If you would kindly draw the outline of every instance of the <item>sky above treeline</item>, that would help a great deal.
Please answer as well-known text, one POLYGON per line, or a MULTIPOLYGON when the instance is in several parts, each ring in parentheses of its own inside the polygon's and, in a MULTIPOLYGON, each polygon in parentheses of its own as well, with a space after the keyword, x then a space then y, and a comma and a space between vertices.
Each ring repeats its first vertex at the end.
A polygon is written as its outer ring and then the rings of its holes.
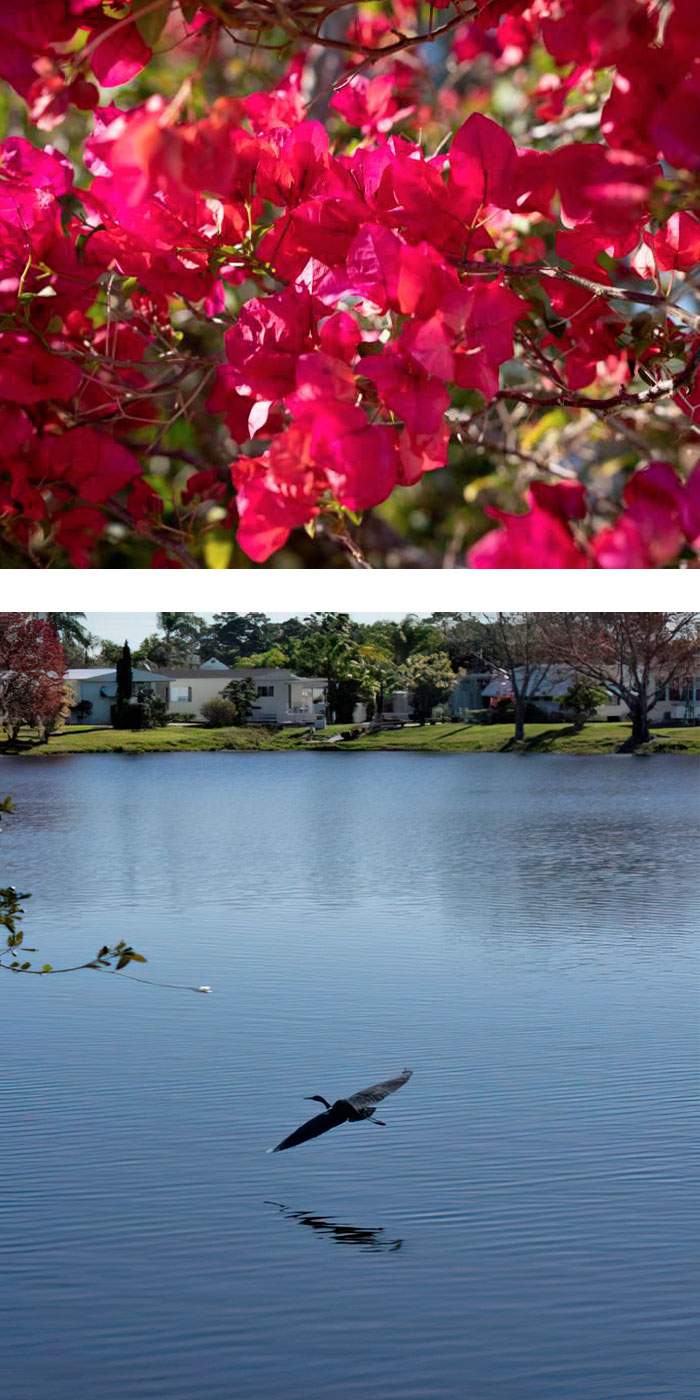
MULTIPOLYGON (((85 624, 92 634, 100 638, 118 643, 126 640, 132 648, 138 647, 146 637, 157 631, 157 614, 153 612, 88 612, 85 616, 85 624)), ((350 613, 352 617, 359 621, 371 622, 384 619, 399 619, 403 614, 394 613, 350 613)), ((282 621, 293 616, 304 617, 306 613, 272 612, 267 614, 272 621, 282 621)), ((213 614, 203 613, 197 614, 210 622, 213 618, 213 614)))

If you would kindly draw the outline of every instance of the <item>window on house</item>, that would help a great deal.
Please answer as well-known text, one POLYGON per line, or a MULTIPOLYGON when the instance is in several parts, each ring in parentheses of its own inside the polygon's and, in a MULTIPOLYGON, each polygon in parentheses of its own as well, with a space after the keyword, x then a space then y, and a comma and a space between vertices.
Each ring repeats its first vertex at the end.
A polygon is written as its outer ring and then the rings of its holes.
POLYGON ((686 701, 692 697, 692 688, 690 680, 685 680, 677 682, 670 687, 669 692, 669 699, 678 702, 686 701))
POLYGON ((171 685, 170 690, 170 697, 171 703, 187 703, 192 701, 192 687, 183 685, 171 685))
POLYGON ((270 698, 274 696, 274 685, 258 685, 256 689, 256 694, 258 698, 270 698))

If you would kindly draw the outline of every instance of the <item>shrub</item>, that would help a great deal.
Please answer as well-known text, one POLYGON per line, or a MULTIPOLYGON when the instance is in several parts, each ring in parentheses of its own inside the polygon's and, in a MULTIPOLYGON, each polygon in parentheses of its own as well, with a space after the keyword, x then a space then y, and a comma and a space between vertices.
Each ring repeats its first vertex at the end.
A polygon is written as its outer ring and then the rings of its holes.
POLYGON ((208 727, 215 728, 236 726, 237 708, 233 702, 223 697, 216 697, 202 704, 201 715, 208 727))
POLYGON ((118 702, 111 706, 110 713, 111 724, 115 729, 136 730, 141 730, 149 727, 149 711, 147 706, 140 702, 118 702))
POLYGON ((150 698, 148 705, 149 719, 149 727, 163 727, 167 725, 171 717, 168 712, 167 703, 165 699, 159 696, 155 695, 150 698))
POLYGON ((492 721, 494 712, 491 708, 481 708, 465 710, 463 715, 464 721, 473 724, 487 724, 492 721))

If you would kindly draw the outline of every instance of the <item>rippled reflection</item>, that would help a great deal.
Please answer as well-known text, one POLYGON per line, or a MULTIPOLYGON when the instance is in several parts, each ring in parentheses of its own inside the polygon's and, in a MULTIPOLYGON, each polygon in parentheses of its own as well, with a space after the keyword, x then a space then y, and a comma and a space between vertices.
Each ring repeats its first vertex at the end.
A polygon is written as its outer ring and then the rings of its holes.
POLYGON ((402 1248, 404 1241, 400 1238, 390 1239, 385 1237, 385 1231, 382 1227, 364 1228, 341 1223, 305 1212, 291 1209, 281 1203, 269 1201, 265 1203, 276 1207, 286 1219, 293 1220, 317 1232, 329 1235, 339 1244, 355 1246, 364 1252, 381 1253, 396 1252, 402 1248))

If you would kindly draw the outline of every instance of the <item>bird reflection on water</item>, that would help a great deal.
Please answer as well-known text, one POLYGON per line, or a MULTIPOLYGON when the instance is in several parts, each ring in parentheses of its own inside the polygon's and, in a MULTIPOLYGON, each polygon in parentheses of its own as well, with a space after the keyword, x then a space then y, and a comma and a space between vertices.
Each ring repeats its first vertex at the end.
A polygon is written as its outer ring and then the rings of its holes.
POLYGON ((297 1221, 317 1232, 329 1235, 339 1244, 356 1245, 361 1251, 379 1253, 396 1252, 403 1247, 403 1239, 384 1239, 384 1228, 361 1228, 335 1222, 304 1211, 296 1211, 279 1202, 267 1201, 266 1204, 273 1205, 288 1219, 297 1221))

